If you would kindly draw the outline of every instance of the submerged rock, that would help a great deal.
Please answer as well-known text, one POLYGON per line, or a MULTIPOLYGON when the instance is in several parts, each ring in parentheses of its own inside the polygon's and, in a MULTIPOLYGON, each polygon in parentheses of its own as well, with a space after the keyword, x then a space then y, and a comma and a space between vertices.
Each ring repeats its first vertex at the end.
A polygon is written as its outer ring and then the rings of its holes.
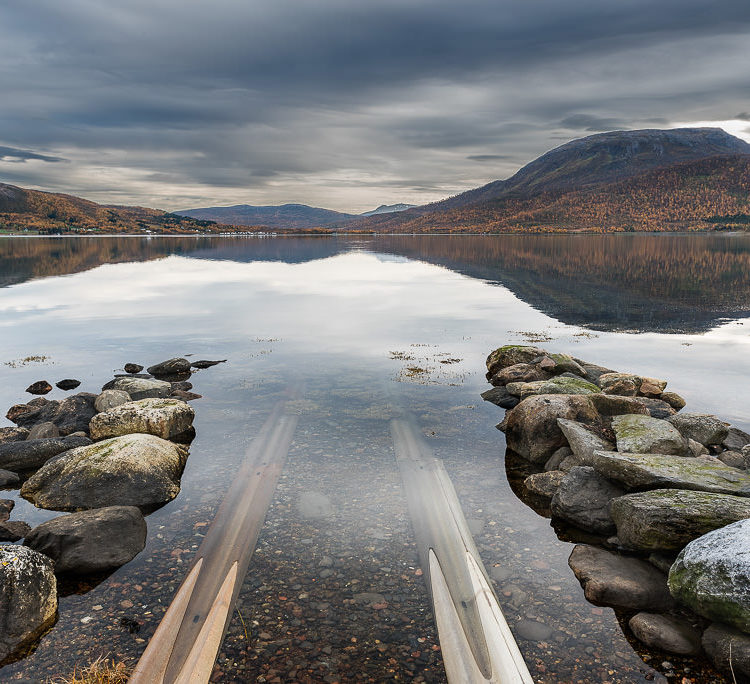
POLYGON ((301 517, 307 519, 314 519, 330 517, 335 512, 328 496, 320 492, 312 491, 306 491, 301 493, 297 503, 297 509, 301 517))
POLYGON ((745 518, 750 518, 750 498, 695 491, 667 489, 629 494, 613 500, 611 504, 611 513, 617 528, 617 536, 621 545, 627 548, 644 551, 661 550, 678 551, 691 541, 711 531, 745 518))
POLYGON ((91 440, 81 434, 58 438, 37 439, 0 444, 0 467, 15 472, 20 472, 34 470, 42 466, 52 458, 70 449, 91 444, 91 440))
POLYGON ((715 416, 706 414, 694 414, 682 413, 667 419, 687 439, 692 439, 700 443, 705 446, 718 445, 728 437, 729 431, 728 425, 715 416))
POLYGON ((145 520, 140 510, 132 506, 113 506, 64 515, 40 524, 26 536, 25 545, 55 560, 55 574, 88 574, 119 567, 133 559, 145 546, 147 529, 145 520))
POLYGON ((587 545, 576 545, 572 552, 568 563, 583 587, 585 596, 591 603, 629 610, 668 610, 675 605, 667 587, 666 576, 646 561, 612 553, 603 549, 587 545))
POLYGON ((620 452, 650 454, 662 454, 683 456, 688 453, 687 441, 673 425, 666 421, 642 415, 621 415, 612 417, 612 426, 616 435, 617 450, 620 452))
POLYGON ((689 543, 678 556, 669 573, 669 587, 673 596, 699 614, 737 628, 746 633, 750 632, 750 520, 743 520, 708 533, 689 543))
POLYGON ((607 478, 623 484, 630 489, 680 489, 711 492, 741 496, 750 496, 750 475, 719 462, 700 459, 656 454, 625 454, 601 451, 597 451, 592 458, 591 464, 600 474, 607 478))
POLYGON ((70 450, 48 462, 22 486, 21 495, 40 507, 55 510, 71 511, 117 505, 133 505, 145 509, 154 508, 171 500, 179 493, 181 476, 187 459, 187 449, 153 435, 141 434, 130 434, 70 450))
POLYGON ((177 375, 191 371, 191 362, 184 358, 173 358, 154 365, 147 368, 147 372, 156 377, 177 375))
POLYGON ((699 654, 701 649, 701 636, 699 632, 683 620, 655 613, 641 612, 630 618, 628 625, 637 639, 649 647, 684 656, 691 656, 699 654))
POLYGON ((578 466, 573 468, 565 475, 551 501, 551 510, 553 517, 561 518, 585 530, 601 534, 607 534, 615 530, 615 524, 609 511, 609 502, 623 495, 624 491, 601 476, 591 467, 578 466))
MULTIPOLYGON (((716 667, 735 678, 739 676, 750 680, 750 636, 723 624, 713 623, 703 632, 702 645, 707 654, 716 667)), ((737 681, 745 681, 741 679, 737 681)))
POLYGON ((96 395, 88 393, 80 393, 59 401, 55 400, 49 401, 41 397, 23 405, 15 405, 8 411, 7 418, 16 424, 27 429, 40 422, 50 422, 57 426, 61 435, 65 436, 78 432, 88 432, 88 425, 95 412, 94 403, 96 395))
POLYGON ((57 593, 52 561, 44 555, 23 546, 9 545, 1 545, 0 550, 0 662, 41 635, 45 629, 54 622, 57 609, 57 593))
POLYGON ((171 383, 160 380, 143 378, 119 377, 114 380, 110 389, 122 391, 126 392, 133 401, 148 398, 164 398, 168 397, 172 390, 171 383))
POLYGON ((93 439, 102 439, 134 433, 151 434, 166 439, 171 439, 191 428, 195 414, 194 410, 183 401, 176 399, 149 398, 125 403, 98 414, 91 420, 90 431, 93 439))

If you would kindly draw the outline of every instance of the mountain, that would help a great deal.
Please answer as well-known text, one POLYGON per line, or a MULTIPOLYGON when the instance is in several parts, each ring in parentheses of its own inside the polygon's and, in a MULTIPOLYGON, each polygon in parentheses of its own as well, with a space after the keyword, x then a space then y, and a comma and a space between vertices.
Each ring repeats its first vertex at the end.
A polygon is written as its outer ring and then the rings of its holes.
POLYGON ((236 225, 261 226, 284 229, 298 229, 313 228, 343 223, 356 217, 355 215, 299 204, 286 204, 278 206, 267 206, 237 205, 226 207, 220 207, 198 208, 175 212, 179 215, 204 220, 209 220, 236 225))
POLYGON ((372 211, 364 212, 359 215, 366 217, 381 214, 395 213, 407 210, 413 208, 418 205, 398 203, 399 204, 387 205, 381 205, 372 211))
POLYGON ((211 221, 200 221, 149 208, 112 205, 103 205, 70 195, 30 190, 11 185, 0 183, 0 230, 7 229, 14 231, 23 230, 35 232, 58 233, 105 232, 110 233, 129 232, 174 233, 214 232, 232 228, 227 226, 219 226, 211 221))
POLYGON ((396 215, 368 217, 349 224, 346 228, 390 232, 421 232, 433 230, 476 231, 603 229, 654 230, 696 226, 704 219, 712 216, 748 212, 748 185, 731 174, 736 173, 745 178, 750 155, 750 145, 718 128, 622 131, 599 134, 572 141, 550 151, 525 166, 509 179, 496 181, 439 202, 410 209, 396 215))

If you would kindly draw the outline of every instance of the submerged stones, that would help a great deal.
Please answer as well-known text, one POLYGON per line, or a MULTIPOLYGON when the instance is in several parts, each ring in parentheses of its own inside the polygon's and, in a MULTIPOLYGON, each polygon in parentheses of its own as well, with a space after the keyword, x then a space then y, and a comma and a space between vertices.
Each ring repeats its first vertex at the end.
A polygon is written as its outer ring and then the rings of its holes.
POLYGON ((52 561, 46 556, 26 547, 13 545, 0 545, 0 663, 24 645, 40 636, 42 632, 54 622, 57 609, 57 588, 52 561))
POLYGON ((701 637, 700 632, 680 619, 655 613, 641 612, 631 618, 628 623, 632 632, 640 641, 648 646, 679 655, 686 656, 697 655, 701 650, 701 637))
POLYGON ((187 459, 187 449, 155 436, 146 434, 129 434, 67 451, 48 462, 22 485, 21 495, 40 507, 55 510, 71 511, 117 505, 133 505, 145 509, 157 507, 171 500, 179 493, 181 476, 187 459))
POLYGON ((172 439, 191 428, 195 414, 194 410, 183 401, 176 399, 149 398, 121 404, 95 416, 90 423, 90 431, 93 439, 104 439, 134 433, 141 433, 154 435, 163 439, 172 439))

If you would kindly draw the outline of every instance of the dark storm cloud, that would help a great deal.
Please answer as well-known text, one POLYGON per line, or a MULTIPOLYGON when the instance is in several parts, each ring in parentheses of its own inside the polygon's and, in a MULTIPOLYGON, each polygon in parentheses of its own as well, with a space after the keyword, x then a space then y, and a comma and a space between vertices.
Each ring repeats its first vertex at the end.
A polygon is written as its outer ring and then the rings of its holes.
POLYGON ((8 167, 9 155, 0 157, 0 180, 19 181, 105 199, 116 189, 122 199, 176 208, 187 204, 300 201, 343 209, 368 208, 372 202, 425 201, 513 173, 519 165, 563 140, 602 130, 741 118, 733 112, 748 110, 750 7, 745 0, 662 0, 624 0, 615 4, 591 0, 469 0, 459 3, 419 0, 287 0, 201 3, 172 0, 103 3, 93 0, 6 2, 0 22, 0 144, 19 150, 44 148, 72 161, 62 175, 53 165, 8 167))
POLYGON ((0 161, 11 161, 24 162, 28 160, 38 160, 53 163, 66 161, 63 158, 39 154, 32 151, 3 146, 0 146, 0 161))

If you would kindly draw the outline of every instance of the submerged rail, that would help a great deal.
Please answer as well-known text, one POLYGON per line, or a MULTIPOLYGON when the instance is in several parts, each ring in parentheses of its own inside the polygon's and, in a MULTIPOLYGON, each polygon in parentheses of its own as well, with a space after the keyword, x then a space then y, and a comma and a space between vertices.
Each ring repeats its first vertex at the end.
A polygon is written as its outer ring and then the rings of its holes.
POLYGON ((412 418, 407 415, 390 421, 398 465, 401 472, 425 578, 431 595, 447 677, 452 684, 487 682, 502 684, 533 684, 533 680, 500 608, 469 530, 451 481, 441 462, 433 455, 412 418))
POLYGON ((298 418, 285 412, 285 402, 279 402, 249 448, 242 465, 226 495, 198 551, 189 571, 132 674, 129 684, 196 684, 208 681, 225 633, 232 616, 232 612, 289 449, 298 418))

